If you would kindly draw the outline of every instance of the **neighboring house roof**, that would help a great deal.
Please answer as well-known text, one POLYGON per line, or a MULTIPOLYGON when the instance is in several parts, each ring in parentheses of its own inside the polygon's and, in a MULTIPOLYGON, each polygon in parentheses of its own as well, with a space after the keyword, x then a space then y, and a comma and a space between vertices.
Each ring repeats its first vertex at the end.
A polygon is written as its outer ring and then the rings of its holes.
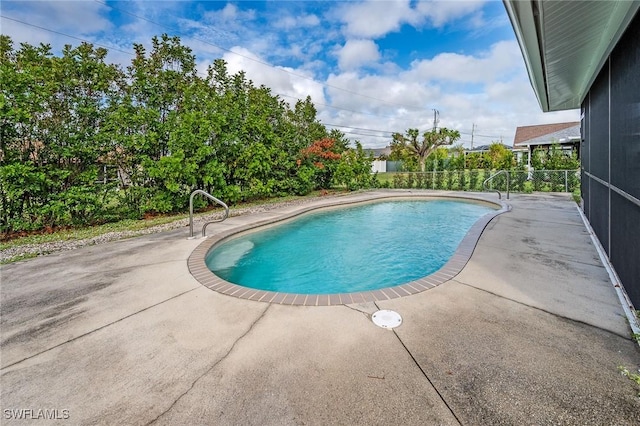
POLYGON ((530 0, 503 0, 506 9, 522 52, 531 83, 543 111, 554 111, 579 108, 590 87, 607 58, 640 7, 640 1, 617 0, 603 1, 552 1, 530 0))
MULTIPOLYGON (((490 150, 491 145, 481 145, 468 150, 465 151, 467 152, 486 152, 490 150)), ((513 149, 513 147, 508 145, 502 144, 506 149, 511 150, 513 149)))
POLYGON ((564 123, 558 123, 541 125, 523 126, 517 128, 514 140, 514 147, 533 145, 551 144, 555 142, 563 142, 580 140, 580 122, 566 122, 564 123))
POLYGON ((375 158, 377 158, 383 155, 388 156, 391 154, 391 148, 392 147, 389 146, 382 148, 365 149, 363 150, 367 155, 371 154, 375 158))

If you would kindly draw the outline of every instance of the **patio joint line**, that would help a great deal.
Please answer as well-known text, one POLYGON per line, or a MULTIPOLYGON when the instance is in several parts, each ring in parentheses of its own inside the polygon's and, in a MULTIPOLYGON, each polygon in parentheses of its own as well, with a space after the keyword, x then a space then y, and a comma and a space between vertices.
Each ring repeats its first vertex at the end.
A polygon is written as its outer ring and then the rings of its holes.
POLYGON ((60 343, 29 356, 2 367, 0 371, 4 370, 45 353, 52 350, 94 333, 115 324, 148 310, 174 299, 203 287, 200 284, 199 286, 183 292, 142 309, 94 329, 60 343))
MULTIPOLYGON (((459 425, 463 425, 463 424, 446 400, 429 377, 426 372, 421 366, 417 360, 413 355, 409 349, 402 340, 395 329, 390 329, 394 334, 407 353, 421 372, 436 393, 455 419, 459 425)), ((375 301, 374 304, 379 311, 380 309, 375 301)))
POLYGON ((189 388, 177 397, 169 407, 152 420, 145 424, 147 426, 153 424, 166 414, 173 409, 176 404, 186 395, 190 392, 201 379, 207 375, 230 355, 240 340, 241 340, 251 332, 256 324, 263 318, 272 305, 270 303, 258 317, 254 320, 246 331, 242 335, 237 338, 226 353, 210 367, 193 381, 189 388))
POLYGON ((457 283, 500 298, 538 311, 543 312, 554 317, 591 327, 602 331, 631 341, 631 335, 620 334, 613 331, 598 326, 594 324, 589 323, 573 318, 561 315, 557 313, 549 311, 539 307, 533 306, 523 302, 515 300, 505 296, 475 286, 458 280, 450 280, 457 283))
MULTIPOLYGON (((595 261, 593 262, 581 261, 570 258, 569 257, 563 258, 557 255, 555 257, 560 260, 565 261, 568 263, 574 263, 582 265, 597 267, 603 267, 602 263, 595 261)), ((495 245, 489 244, 484 244, 488 248, 495 249, 499 249, 503 250, 504 246, 495 245)), ((532 255, 537 254, 537 252, 533 250, 523 250, 523 254, 532 255)))
MULTIPOLYGON (((349 306, 349 304, 343 304, 342 306, 346 307, 354 311, 359 312, 366 316, 369 319, 371 316, 372 315, 367 312, 362 310, 349 306)), ((377 305, 376 306, 377 308, 377 305)))

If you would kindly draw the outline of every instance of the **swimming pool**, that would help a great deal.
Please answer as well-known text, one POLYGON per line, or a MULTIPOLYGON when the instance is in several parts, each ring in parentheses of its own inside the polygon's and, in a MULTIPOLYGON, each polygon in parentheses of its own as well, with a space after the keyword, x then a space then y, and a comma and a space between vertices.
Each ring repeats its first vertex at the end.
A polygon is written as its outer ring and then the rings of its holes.
POLYGON ((199 246, 189 258, 189 267, 192 273, 203 285, 222 293, 248 299, 287 304, 327 305, 389 299, 423 291, 446 281, 459 272, 469 258, 480 234, 491 218, 507 210, 505 205, 443 197, 436 199, 420 196, 368 194, 357 198, 367 201, 395 199, 399 201, 378 203, 323 212, 305 214, 312 208, 304 208, 301 212, 287 213, 288 218, 299 216, 292 221, 237 237, 240 232, 250 230, 251 226, 238 227, 236 231, 221 232, 199 246), (455 223, 455 229, 446 228, 445 241, 437 244, 436 251, 425 246, 423 242, 434 243, 433 227, 441 228, 455 223), (291 267, 308 251, 316 264, 291 267), (428 219, 420 209, 427 204, 434 206, 434 218, 428 219), (320 233, 311 233, 295 243, 290 242, 313 228, 319 229, 320 233), (395 232, 410 238, 404 238, 404 246, 393 236, 395 232), (328 234, 327 230, 336 231, 341 240, 328 234), (455 206, 455 213, 443 211, 443 208, 455 206), (400 255, 400 261, 388 255, 390 251, 400 255), (421 220, 411 223, 407 216, 416 216, 421 220), (427 237, 419 235, 421 228, 428 229, 427 237), (343 215, 351 216, 354 220, 350 226, 343 215), (436 219, 446 218, 445 224, 436 225, 436 219), (273 242, 286 242, 279 247, 271 246, 273 242), (413 247, 418 247, 417 252, 408 252, 413 247), (204 260, 216 273, 211 273, 204 260), (350 272, 360 272, 359 278, 350 272), (347 260, 339 265, 340 259, 347 260), (281 261, 272 264, 273 259, 281 261), (397 267, 412 265, 408 268, 397 267))
POLYGON ((388 201, 308 214, 293 221, 264 230, 239 237, 220 245, 210 252, 206 259, 206 264, 212 272, 229 282, 251 288, 277 292, 308 294, 348 293, 374 290, 399 285, 428 275, 440 269, 451 256, 468 230, 479 218, 495 209, 484 204, 453 200, 413 200, 409 201, 388 201))

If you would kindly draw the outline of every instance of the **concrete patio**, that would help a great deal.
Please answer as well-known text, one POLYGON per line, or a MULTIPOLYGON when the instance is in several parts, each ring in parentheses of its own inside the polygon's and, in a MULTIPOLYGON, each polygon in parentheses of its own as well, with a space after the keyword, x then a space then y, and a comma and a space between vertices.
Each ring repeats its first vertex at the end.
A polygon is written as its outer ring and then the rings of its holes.
MULTIPOLYGON (((467 425, 524 424, 633 425, 640 424, 639 388, 618 372, 619 365, 637 372, 640 367, 640 348, 631 339, 631 330, 616 293, 571 197, 565 194, 511 195, 512 211, 495 217, 487 226, 466 266, 451 280, 421 293, 396 299, 339 306, 288 306, 240 299, 220 294, 201 285, 189 272, 186 259, 203 240, 187 240, 187 228, 54 254, 1 267, 1 424, 271 425, 382 424, 404 425, 461 424, 467 425), (369 316, 379 309, 392 309, 402 315, 403 324, 392 331, 375 326, 369 316), (40 409, 56 415, 58 420, 35 419, 40 409)), ((232 218, 208 227, 209 235, 291 213, 291 208, 232 218)), ((497 200, 496 194, 481 194, 488 200, 497 200)))

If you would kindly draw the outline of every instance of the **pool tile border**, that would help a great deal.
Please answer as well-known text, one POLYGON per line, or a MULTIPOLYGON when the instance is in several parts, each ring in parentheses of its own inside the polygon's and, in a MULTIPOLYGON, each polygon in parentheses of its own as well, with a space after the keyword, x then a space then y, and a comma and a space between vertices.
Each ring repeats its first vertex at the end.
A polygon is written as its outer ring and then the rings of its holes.
POLYGON ((471 257, 479 239, 489 223, 497 216, 511 210, 511 206, 501 201, 489 200, 464 193, 450 193, 440 194, 436 192, 424 193, 401 192, 395 193, 386 192, 345 202, 340 200, 322 205, 300 208, 291 213, 267 220, 257 221, 249 225, 242 225, 209 237, 194 249, 187 261, 188 268, 192 276, 204 286, 221 294, 248 300, 286 305, 311 306, 331 306, 381 301, 410 296, 436 287, 452 279, 464 268, 471 257), (363 292, 332 294, 300 294, 276 292, 249 288, 228 282, 217 276, 206 267, 205 259, 210 250, 217 244, 237 234, 290 219, 310 211, 332 207, 370 202, 408 199, 434 199, 450 198, 484 202, 499 205, 500 209, 482 216, 469 230, 448 262, 437 271, 427 276, 401 285, 363 292))

